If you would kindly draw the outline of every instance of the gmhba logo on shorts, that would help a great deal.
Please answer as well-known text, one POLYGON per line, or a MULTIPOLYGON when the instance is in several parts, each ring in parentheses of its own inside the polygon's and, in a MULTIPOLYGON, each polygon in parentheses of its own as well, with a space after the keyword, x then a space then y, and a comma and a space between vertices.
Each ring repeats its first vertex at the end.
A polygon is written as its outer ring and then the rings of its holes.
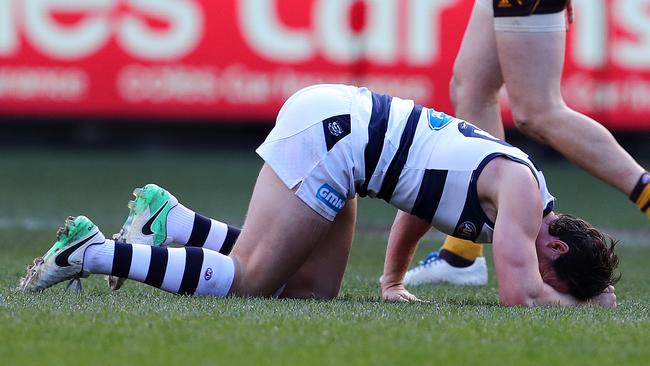
POLYGON ((316 197, 334 211, 339 212, 343 207, 345 202, 345 198, 333 188, 327 184, 324 184, 317 190, 316 197))

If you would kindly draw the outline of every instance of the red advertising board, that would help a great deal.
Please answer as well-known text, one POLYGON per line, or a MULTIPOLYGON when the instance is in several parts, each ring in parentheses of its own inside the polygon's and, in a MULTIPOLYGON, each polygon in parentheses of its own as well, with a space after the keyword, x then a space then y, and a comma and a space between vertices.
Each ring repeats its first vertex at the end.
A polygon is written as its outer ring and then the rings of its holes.
MULTIPOLYGON (((0 0, 0 115, 163 118, 265 120, 271 121, 286 97, 303 86, 316 83, 347 83, 368 86, 374 90, 417 100, 419 103, 453 113, 447 93, 452 66, 473 2, 469 0, 70 0, 0 0)), ((569 33, 563 92, 569 104, 615 129, 650 130, 650 0, 573 0, 577 18, 569 33)))

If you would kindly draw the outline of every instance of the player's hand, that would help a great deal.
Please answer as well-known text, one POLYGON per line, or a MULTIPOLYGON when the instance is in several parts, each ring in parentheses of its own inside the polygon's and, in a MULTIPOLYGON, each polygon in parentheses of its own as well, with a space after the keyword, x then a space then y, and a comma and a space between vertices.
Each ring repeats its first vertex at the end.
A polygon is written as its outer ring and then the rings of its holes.
POLYGON ((590 303, 599 305, 610 308, 617 308, 617 300, 614 286, 610 285, 600 294, 590 300, 590 303))
POLYGON ((567 3, 566 10, 567 8, 567 15, 569 23, 570 24, 572 24, 574 20, 574 13, 571 0, 568 0, 567 3))
POLYGON ((384 301, 397 302, 424 302, 416 297, 416 296, 412 294, 407 290, 406 290, 402 284, 401 284, 383 288, 382 289, 382 297, 384 301))

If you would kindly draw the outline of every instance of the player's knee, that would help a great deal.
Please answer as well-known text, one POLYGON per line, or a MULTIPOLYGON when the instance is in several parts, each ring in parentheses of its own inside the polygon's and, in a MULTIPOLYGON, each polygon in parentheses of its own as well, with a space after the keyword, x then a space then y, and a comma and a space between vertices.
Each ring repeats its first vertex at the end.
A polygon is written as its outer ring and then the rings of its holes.
POLYGON ((339 292, 339 288, 323 288, 322 286, 316 287, 310 286, 305 287, 293 288, 285 290, 285 291, 279 296, 283 298, 306 299, 329 300, 333 299, 337 297, 339 292))
POLYGON ((471 85, 466 79, 461 76, 454 74, 451 79, 450 84, 450 98, 455 110, 462 109, 466 109, 473 104, 479 103, 482 98, 482 91, 475 85, 471 85))
POLYGON ((454 74, 451 79, 449 88, 451 100, 457 115, 463 112, 475 110, 483 106, 497 104, 499 98, 500 84, 496 83, 471 82, 466 78, 461 75, 454 74))
POLYGON ((555 121, 556 117, 561 115, 566 108, 561 98, 558 98, 553 95, 539 95, 532 92, 528 94, 522 93, 515 93, 509 94, 510 105, 515 125, 522 133, 536 137, 545 136, 550 129, 555 128, 554 124, 560 121, 555 121))
POLYGON ((273 286, 265 276, 253 266, 249 266, 245 258, 239 258, 236 254, 231 256, 235 263, 235 273, 229 294, 245 297, 269 297, 273 295, 279 286, 273 286))
POLYGON ((538 115, 517 113, 513 109, 513 118, 515 127, 521 132, 529 137, 546 144, 547 140, 546 137, 548 129, 550 126, 549 124, 544 122, 543 118, 538 115))

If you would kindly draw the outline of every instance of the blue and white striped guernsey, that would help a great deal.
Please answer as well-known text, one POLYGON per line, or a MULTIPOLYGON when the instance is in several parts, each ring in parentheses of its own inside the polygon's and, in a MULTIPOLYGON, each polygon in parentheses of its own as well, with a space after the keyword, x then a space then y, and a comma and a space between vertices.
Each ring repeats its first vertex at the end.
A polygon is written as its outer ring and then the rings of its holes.
POLYGON ((504 156, 528 166, 535 175, 539 184, 541 198, 545 207, 544 216, 553 209, 554 197, 548 192, 543 174, 524 152, 496 138, 467 122, 416 104, 412 101, 374 93, 365 88, 358 88, 351 110, 351 133, 354 167, 354 189, 359 196, 381 198, 398 208, 431 222, 434 227, 443 232, 461 238, 484 243, 491 242, 494 224, 481 209, 476 189, 476 181, 484 166, 495 157, 504 156))

